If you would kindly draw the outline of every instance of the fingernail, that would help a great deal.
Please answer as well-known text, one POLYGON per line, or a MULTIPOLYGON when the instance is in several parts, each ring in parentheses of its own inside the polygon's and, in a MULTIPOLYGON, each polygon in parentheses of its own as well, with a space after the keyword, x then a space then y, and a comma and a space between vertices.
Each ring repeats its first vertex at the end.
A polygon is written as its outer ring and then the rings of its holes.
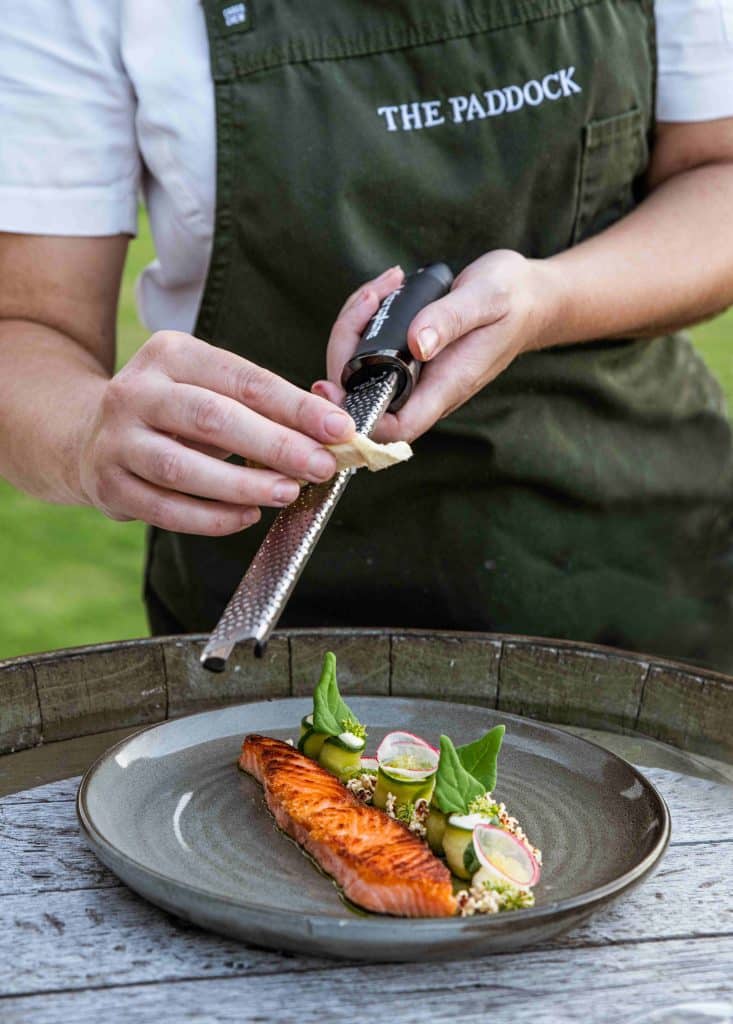
POLYGON ((330 478, 333 474, 335 470, 335 461, 332 455, 323 450, 318 450, 313 453, 308 462, 308 474, 319 479, 324 480, 330 478))
POLYGON ((291 503, 298 497, 300 490, 298 484, 293 481, 284 479, 276 484, 273 489, 273 500, 278 503, 283 505, 291 503))
POLYGON ((324 427, 326 432, 335 438, 347 437, 355 429, 352 420, 346 415, 337 412, 333 412, 326 415, 324 422, 324 427))
POLYGON ((418 332, 418 340, 420 351, 422 358, 426 360, 430 358, 437 348, 439 337, 437 331, 431 327, 425 327, 418 332))
POLYGON ((251 526, 258 522, 261 516, 260 510, 256 508, 250 508, 243 512, 241 521, 243 529, 251 526))
POLYGON ((399 264, 385 270, 377 279, 377 281, 381 281, 383 279, 387 277, 395 271, 402 271, 399 264))

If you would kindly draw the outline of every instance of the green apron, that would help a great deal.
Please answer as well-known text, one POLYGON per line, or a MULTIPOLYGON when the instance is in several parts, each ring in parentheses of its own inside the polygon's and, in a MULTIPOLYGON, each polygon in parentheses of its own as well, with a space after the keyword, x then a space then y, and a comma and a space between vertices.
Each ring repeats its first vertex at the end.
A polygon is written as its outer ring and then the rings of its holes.
MULTIPOLYGON (((204 1, 216 95, 218 155, 215 238, 196 334, 306 387, 323 374, 328 331, 345 297, 362 282, 398 261, 408 270, 437 259, 457 270, 489 250, 508 247, 535 258, 549 257, 614 222, 638 202, 652 128, 656 71, 653 0, 294 0, 204 1)), ((281 624, 480 629, 591 641, 733 669, 732 439, 719 389, 683 335, 655 339, 596 342, 523 355, 490 386, 416 442, 412 462, 385 473, 356 474, 293 594, 281 624)), ((258 527, 222 540, 152 531, 146 587, 154 629, 211 629, 273 519, 267 512, 258 527)))

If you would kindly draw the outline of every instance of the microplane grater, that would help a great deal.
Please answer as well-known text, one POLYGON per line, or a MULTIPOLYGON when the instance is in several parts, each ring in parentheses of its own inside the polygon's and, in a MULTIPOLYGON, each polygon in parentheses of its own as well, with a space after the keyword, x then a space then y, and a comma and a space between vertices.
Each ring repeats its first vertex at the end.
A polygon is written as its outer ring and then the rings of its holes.
MULTIPOLYGON (((272 632, 335 507, 355 470, 346 468, 326 483, 306 485, 296 500, 279 512, 210 637, 201 655, 201 663, 211 671, 222 672, 233 647, 239 641, 252 641, 256 655, 261 655, 272 632)), ((347 393, 343 406, 353 419, 358 433, 369 436, 384 413, 398 409, 407 399, 419 376, 419 365, 407 347, 407 330, 416 313, 426 305, 445 294, 452 283, 452 273, 445 264, 435 264, 407 277, 401 288, 387 296, 365 330, 356 353, 344 369, 343 380, 347 393)))

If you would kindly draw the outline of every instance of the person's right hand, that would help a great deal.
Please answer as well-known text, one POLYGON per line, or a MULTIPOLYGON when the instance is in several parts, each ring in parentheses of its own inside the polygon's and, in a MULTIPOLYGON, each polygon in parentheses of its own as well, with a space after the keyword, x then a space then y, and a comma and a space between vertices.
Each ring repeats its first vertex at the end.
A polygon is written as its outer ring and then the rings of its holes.
POLYGON ((300 480, 319 482, 330 478, 336 470, 335 458, 322 445, 348 440, 356 429, 350 417, 330 401, 309 393, 249 361, 183 333, 164 330, 153 335, 122 370, 107 383, 95 416, 82 439, 80 478, 85 499, 115 520, 139 519, 167 530, 213 536, 230 534, 252 525, 260 518, 259 506, 283 507, 297 498, 300 480), (223 459, 233 453, 269 468, 234 466, 223 459))

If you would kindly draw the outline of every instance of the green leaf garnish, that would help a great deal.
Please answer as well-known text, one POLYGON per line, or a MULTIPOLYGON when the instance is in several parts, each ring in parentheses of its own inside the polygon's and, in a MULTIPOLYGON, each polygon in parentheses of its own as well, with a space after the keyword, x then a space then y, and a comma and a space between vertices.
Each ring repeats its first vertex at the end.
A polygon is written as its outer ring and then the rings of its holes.
POLYGON ((350 708, 343 700, 338 689, 336 677, 336 658, 333 652, 325 652, 321 676, 314 692, 313 730, 331 736, 338 736, 345 732, 351 732, 363 739, 366 735, 366 730, 358 721, 350 708))
POLYGON ((472 801, 483 795, 485 790, 481 783, 464 768, 453 744, 449 737, 442 735, 440 739, 440 759, 436 777, 434 799, 441 811, 447 814, 455 813, 466 814, 472 801))
POLYGON ((462 765, 468 773, 482 785, 485 791, 491 792, 495 788, 497 777, 497 760, 505 731, 505 725, 497 725, 479 739, 471 743, 457 748, 456 752, 462 765))

